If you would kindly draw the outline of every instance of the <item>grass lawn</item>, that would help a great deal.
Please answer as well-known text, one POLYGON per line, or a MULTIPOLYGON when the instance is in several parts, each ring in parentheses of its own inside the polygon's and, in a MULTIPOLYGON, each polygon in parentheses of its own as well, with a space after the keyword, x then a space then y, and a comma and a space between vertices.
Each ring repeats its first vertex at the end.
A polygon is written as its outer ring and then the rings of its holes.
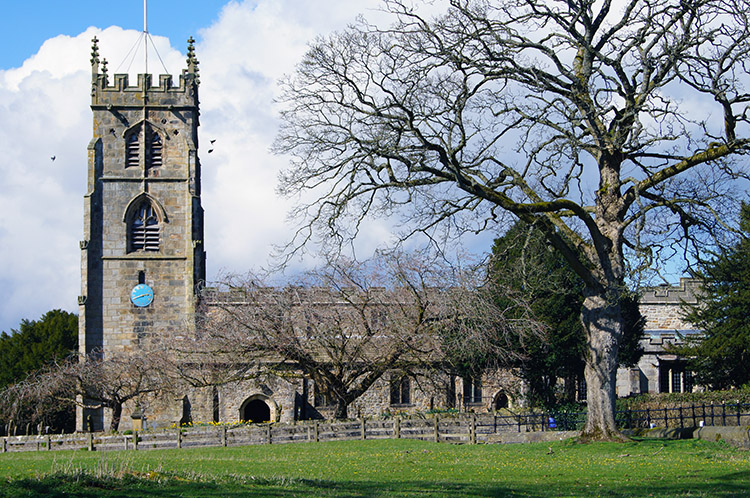
POLYGON ((596 496, 619 497, 750 497, 750 454, 722 444, 691 440, 681 441, 646 440, 622 444, 603 443, 580 445, 571 442, 521 445, 455 445, 403 440, 380 440, 223 448, 89 453, 83 451, 0 454, 0 496, 160 497, 185 496, 216 497, 458 497, 592 497, 596 496))

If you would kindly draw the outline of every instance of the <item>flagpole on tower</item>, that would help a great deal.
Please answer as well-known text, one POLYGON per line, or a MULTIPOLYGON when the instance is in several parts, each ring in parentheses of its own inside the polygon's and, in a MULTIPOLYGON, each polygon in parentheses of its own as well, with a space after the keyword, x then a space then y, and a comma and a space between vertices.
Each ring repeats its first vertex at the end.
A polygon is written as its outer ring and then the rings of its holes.
POLYGON ((137 63, 138 54, 140 47, 139 43, 143 43, 144 74, 149 74, 148 69, 148 44, 150 40, 157 58, 164 70, 164 74, 170 74, 164 63, 155 44, 148 31, 148 27, 147 0, 143 0, 143 30, 139 38, 127 54, 124 60, 117 68, 115 72, 119 71, 122 66, 127 64, 125 71, 129 71, 133 63, 137 63))
POLYGON ((143 23, 144 43, 144 61, 145 67, 144 74, 148 74, 148 40, 147 17, 147 0, 143 0, 144 10, 144 19, 143 23))

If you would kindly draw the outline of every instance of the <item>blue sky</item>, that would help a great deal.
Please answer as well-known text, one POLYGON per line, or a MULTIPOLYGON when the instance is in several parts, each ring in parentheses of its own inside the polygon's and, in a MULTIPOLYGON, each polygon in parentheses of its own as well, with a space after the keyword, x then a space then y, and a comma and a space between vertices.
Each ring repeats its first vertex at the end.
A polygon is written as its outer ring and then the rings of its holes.
MULTIPOLYGON (((76 36, 90 26, 104 28, 115 25, 128 29, 143 30, 143 0, 125 0, 117 2, 110 2, 87 0, 4 0, 0 24, 0 68, 19 67, 27 57, 37 51, 44 41, 59 35, 76 36)), ((224 0, 149 0, 148 5, 148 29, 150 33, 167 37, 177 46, 182 46, 189 36, 200 37, 200 30, 216 20, 221 9, 228 2, 224 0)))

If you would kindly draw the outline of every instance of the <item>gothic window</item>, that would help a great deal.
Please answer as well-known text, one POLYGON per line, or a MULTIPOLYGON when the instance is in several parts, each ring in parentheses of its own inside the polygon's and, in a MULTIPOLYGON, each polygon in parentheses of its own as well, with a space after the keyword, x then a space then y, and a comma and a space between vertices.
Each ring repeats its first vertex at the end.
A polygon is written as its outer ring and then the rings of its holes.
POLYGON ((477 404, 482 403, 482 390, 481 379, 474 377, 465 377, 463 380, 463 396, 465 404, 477 404))
POLYGON ((148 175, 157 175, 156 169, 163 165, 164 158, 163 151, 163 139, 158 131, 148 124, 145 124, 145 138, 144 135, 144 124, 135 127, 125 136, 126 158, 126 167, 130 167, 145 166, 148 175), (141 164, 141 154, 145 152, 145 161, 141 164), (145 143, 145 147, 141 146, 145 143))
POLYGON ((220 422, 220 401, 218 388, 214 385, 212 388, 212 421, 216 423, 220 422))
POLYGON ((140 133, 139 129, 136 129, 126 137, 126 167, 136 167, 139 165, 140 147, 140 133))
POLYGON ((408 376, 401 374, 392 376, 390 380, 390 405, 407 405, 411 403, 410 394, 410 380, 408 376))
POLYGON ((160 224, 155 209, 149 201, 144 200, 135 211, 130 223, 129 231, 130 239, 130 251, 158 251, 160 247, 159 235, 160 229, 160 224))
POLYGON ((163 162, 163 146, 162 139, 159 133, 150 128, 149 129, 148 145, 149 153, 149 159, 146 167, 150 170, 162 166, 163 162))

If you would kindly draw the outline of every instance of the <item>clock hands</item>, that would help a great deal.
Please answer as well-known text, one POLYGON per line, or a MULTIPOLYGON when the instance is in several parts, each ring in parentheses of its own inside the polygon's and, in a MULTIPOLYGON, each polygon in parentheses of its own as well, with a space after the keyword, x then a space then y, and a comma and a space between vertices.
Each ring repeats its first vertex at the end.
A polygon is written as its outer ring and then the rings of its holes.
POLYGON ((131 291, 130 300, 134 305, 142 308, 150 305, 153 301, 154 297, 154 293, 152 288, 145 284, 137 284, 131 291))

